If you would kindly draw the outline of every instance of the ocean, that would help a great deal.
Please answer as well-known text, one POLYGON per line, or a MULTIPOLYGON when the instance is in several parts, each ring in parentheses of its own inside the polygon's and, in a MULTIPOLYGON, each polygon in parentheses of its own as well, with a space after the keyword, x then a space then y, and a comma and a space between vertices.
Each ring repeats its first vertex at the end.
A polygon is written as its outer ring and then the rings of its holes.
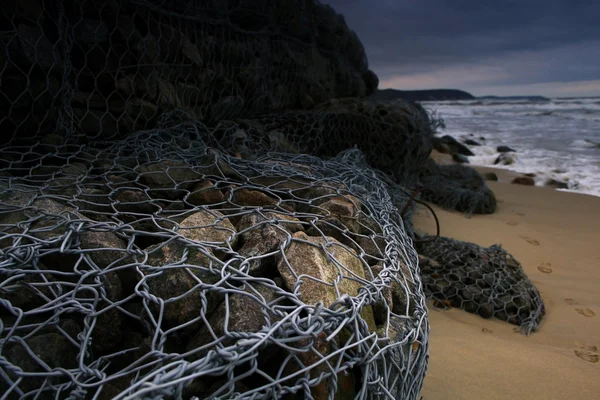
POLYGON ((518 172, 535 174, 536 185, 543 185, 550 179, 565 183, 568 188, 559 190, 563 190, 600 196, 600 97, 591 98, 558 98, 547 100, 520 100, 482 99, 463 101, 423 102, 425 109, 433 111, 445 121, 445 128, 440 128, 439 135, 450 135, 460 141, 470 139, 479 142, 482 146, 468 146, 475 155, 469 158, 470 164, 492 166, 513 170, 518 172), (517 151, 510 156, 515 160, 511 165, 493 165, 499 155, 495 148, 502 145, 508 146, 517 151))

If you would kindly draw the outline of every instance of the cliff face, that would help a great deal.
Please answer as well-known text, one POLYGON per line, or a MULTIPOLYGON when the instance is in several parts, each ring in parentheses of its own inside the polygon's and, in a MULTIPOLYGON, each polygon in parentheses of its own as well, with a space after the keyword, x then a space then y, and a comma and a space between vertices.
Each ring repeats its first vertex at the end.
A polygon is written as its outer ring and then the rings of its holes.
POLYGON ((400 99, 410 101, 433 101, 456 100, 472 100, 476 98, 469 93, 464 91, 453 89, 414 90, 408 91, 389 89, 382 90, 379 90, 373 93, 371 97, 378 100, 395 100, 400 99))
POLYGON ((25 138, 46 132, 61 132, 61 127, 72 133, 105 138, 123 136, 132 131, 152 127, 161 115, 175 109, 183 110, 191 118, 209 122, 289 109, 310 109, 314 104, 335 98, 367 96, 377 88, 378 79, 368 68, 364 49, 356 34, 347 27, 345 20, 330 7, 313 0, 248 0, 226 1, 219 0, 171 1, 147 0, 143 2, 107 0, 64 1, 65 11, 61 19, 56 2, 37 0, 22 2, 12 0, 2 15, 2 24, 13 27, 0 35, 0 69, 3 73, 0 89, 4 94, 0 100, 0 129, 4 132, 15 132, 14 137, 25 138), (72 107, 72 113, 63 113, 65 104, 72 107))

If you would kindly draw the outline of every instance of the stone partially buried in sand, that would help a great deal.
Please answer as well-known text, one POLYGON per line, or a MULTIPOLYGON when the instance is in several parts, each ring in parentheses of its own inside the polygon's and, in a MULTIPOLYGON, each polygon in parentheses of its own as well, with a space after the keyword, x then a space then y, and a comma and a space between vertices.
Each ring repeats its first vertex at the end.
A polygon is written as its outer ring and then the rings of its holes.
POLYGON ((535 186, 535 182, 533 178, 528 176, 521 176, 513 179, 511 183, 516 184, 518 184, 528 186, 535 186))

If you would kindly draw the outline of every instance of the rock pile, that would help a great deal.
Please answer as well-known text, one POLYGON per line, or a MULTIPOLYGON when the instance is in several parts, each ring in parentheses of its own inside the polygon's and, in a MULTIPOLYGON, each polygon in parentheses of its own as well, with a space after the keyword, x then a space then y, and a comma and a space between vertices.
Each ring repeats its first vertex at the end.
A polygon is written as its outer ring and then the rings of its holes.
POLYGON ((425 306, 415 265, 416 253, 402 243, 408 239, 383 218, 387 211, 354 195, 338 177, 352 170, 334 172, 336 163, 319 165, 317 158, 307 162, 274 156, 258 161, 237 160, 211 150, 198 149, 199 143, 171 135, 168 141, 142 135, 98 153, 92 161, 47 165, 1 188, 0 247, 3 265, 0 282, 0 315, 3 325, 2 364, 9 380, 0 383, 11 399, 35 393, 51 395, 75 393, 85 397, 111 398, 121 393, 140 396, 227 397, 261 395, 292 399, 309 392, 314 399, 327 399, 332 389, 338 399, 352 399, 382 386, 401 397, 419 392, 413 385, 397 383, 397 376, 410 376, 407 382, 423 379, 427 351, 425 306), (48 368, 62 368, 61 373, 50 373, 48 368), (375 361, 363 363, 379 351, 375 361))
MULTIPOLYGON (((477 245, 448 238, 440 237, 432 243, 416 243, 419 254, 422 277, 426 292, 443 307, 448 306, 460 308, 472 313, 476 313, 485 318, 495 317, 519 326, 526 335, 536 328, 544 314, 544 306, 540 294, 525 274, 519 262, 497 244, 486 248, 477 245)), ((424 240, 431 239, 425 235, 424 240)))
POLYGON ((420 182, 423 188, 423 198, 448 209, 456 210, 468 213, 478 213, 489 214, 495 212, 497 204, 495 195, 490 188, 486 185, 483 177, 474 170, 463 165, 458 164, 444 165, 439 165, 430 159, 426 167, 421 173, 421 178, 420 182))
MULTIPOLYGON (((385 104, 362 98, 377 89, 377 77, 368 69, 363 46, 338 13, 314 0, 161 1, 71 0, 10 0, 0 13, 0 23, 13 27, 0 34, 0 130, 5 133, 0 140, 0 387, 7 398, 112 398, 122 396, 153 398, 330 398, 366 398, 385 394, 396 398, 417 399, 427 366, 428 327, 425 297, 412 242, 411 207, 400 217, 411 191, 423 184, 423 197, 446 208, 486 214, 495 210, 496 199, 479 174, 463 166, 439 166, 428 159, 437 125, 421 106, 405 102, 385 104)), ((542 301, 530 291, 531 301, 506 303, 506 320, 530 327, 537 322, 520 315, 542 301)), ((475 255, 468 273, 489 269, 487 252, 456 244, 438 249, 451 255, 463 249, 475 255)), ((428 291, 448 295, 449 276, 425 268, 428 291)), ((500 287, 515 281, 516 292, 529 290, 520 275, 500 274, 500 287)), ((468 148, 446 137, 444 146, 465 162, 468 148)), ((478 307, 485 312, 484 298, 493 299, 497 291, 483 293, 478 307)), ((433 261, 446 256, 424 249, 433 261)), ((460 305, 473 309, 466 296, 460 305)))

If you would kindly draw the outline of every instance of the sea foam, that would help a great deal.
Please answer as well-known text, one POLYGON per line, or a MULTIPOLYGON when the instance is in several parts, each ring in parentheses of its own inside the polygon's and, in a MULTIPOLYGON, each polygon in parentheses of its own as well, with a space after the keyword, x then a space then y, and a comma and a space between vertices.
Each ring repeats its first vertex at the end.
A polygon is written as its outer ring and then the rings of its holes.
POLYGON ((553 180, 565 184, 567 188, 563 190, 600 196, 600 98, 576 98, 572 99, 553 99, 549 101, 523 101, 479 100, 460 102, 425 102, 425 107, 436 112, 445 122, 446 126, 439 134, 453 136, 459 140, 469 139, 478 141, 482 146, 469 146, 475 155, 468 158, 471 164, 489 166, 525 173, 534 173, 536 185, 546 185, 548 181, 553 180), (509 165, 495 164, 499 154, 496 148, 501 145, 505 145, 515 149, 516 153, 512 154, 513 163, 509 165))

